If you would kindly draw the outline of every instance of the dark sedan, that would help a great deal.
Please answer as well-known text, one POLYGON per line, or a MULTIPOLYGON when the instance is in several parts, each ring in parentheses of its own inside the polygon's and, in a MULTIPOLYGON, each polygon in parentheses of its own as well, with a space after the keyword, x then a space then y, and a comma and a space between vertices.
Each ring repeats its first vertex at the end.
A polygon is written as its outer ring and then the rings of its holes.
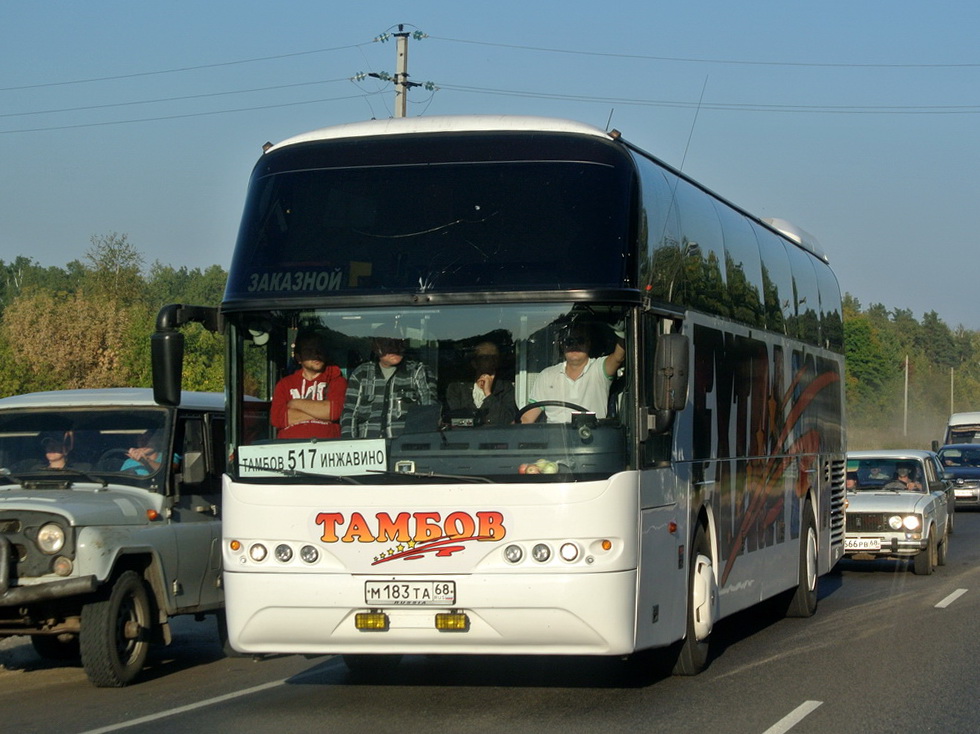
POLYGON ((953 488, 958 508, 980 506, 980 444, 949 444, 941 448, 938 452, 939 457, 943 465, 946 477, 953 488))

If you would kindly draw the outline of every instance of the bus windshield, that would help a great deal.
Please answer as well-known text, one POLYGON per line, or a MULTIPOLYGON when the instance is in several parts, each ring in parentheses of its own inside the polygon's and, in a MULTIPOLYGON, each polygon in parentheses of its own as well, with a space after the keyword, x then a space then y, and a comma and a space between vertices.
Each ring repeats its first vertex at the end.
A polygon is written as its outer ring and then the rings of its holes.
POLYGON ((235 451, 238 479, 269 484, 322 482, 365 483, 403 482, 412 474, 430 481, 526 481, 531 474, 543 481, 571 481, 606 477, 627 467, 625 402, 623 397, 624 307, 604 304, 526 303, 418 308, 326 309, 250 311, 229 317, 242 389, 235 401, 241 437, 235 451), (302 400, 308 396, 332 405, 317 415, 303 413, 302 400), (559 375, 570 363, 578 366, 583 374, 566 386, 559 375))
POLYGON ((297 297, 349 293, 496 290, 544 290, 627 285, 630 196, 633 174, 621 156, 614 158, 605 144, 588 141, 588 153, 560 138, 545 141, 534 150, 534 159, 520 159, 528 142, 505 136, 496 139, 467 141, 421 138, 409 145, 378 144, 378 155, 365 157, 361 143, 333 142, 294 155, 288 151, 265 160, 254 173, 228 285, 226 303, 264 297, 297 297))

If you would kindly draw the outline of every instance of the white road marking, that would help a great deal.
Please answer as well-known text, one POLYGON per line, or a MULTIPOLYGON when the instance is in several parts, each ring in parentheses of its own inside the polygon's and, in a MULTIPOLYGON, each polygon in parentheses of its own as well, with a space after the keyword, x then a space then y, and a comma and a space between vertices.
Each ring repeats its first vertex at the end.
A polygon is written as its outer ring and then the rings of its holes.
POLYGON ((156 721, 198 709, 249 695, 284 685, 290 681, 297 681, 323 672, 318 668, 299 675, 270 682, 242 690, 208 699, 154 714, 83 732, 83 734, 104 734, 156 721))
POLYGON ((966 593, 968 589, 958 589, 952 593, 934 606, 937 608, 945 608, 952 604, 958 598, 966 593))
POLYGON ((765 731, 763 734, 783 734, 791 729, 822 704, 822 701, 806 701, 789 714, 765 731))

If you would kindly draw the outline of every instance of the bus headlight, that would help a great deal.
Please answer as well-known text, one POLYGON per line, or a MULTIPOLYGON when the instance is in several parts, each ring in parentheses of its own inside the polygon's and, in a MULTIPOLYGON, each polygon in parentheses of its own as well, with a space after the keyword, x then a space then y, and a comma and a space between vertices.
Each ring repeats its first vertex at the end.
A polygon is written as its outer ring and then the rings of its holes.
POLYGON ((552 552, 549 546, 543 543, 540 543, 535 545, 532 549, 531 555, 534 560, 542 563, 549 560, 552 552))
POLYGON ((40 528, 37 534, 36 543, 40 550, 46 554, 52 554, 57 553, 64 547, 66 538, 64 529, 59 525, 55 523, 47 523, 40 528))
POLYGON ((562 545, 559 552, 562 559, 569 562, 575 561, 578 557, 579 553, 579 549, 577 545, 568 541, 562 545))
POLYGON ((306 563, 313 564, 319 559, 319 551, 313 545, 304 545, 300 551, 300 559, 306 563))
POLYGON ((293 550, 288 544, 278 544, 275 549, 275 557, 277 561, 284 563, 289 562, 293 556, 293 550))
POLYGON ((249 549, 249 557, 256 562, 262 562, 267 556, 268 552, 266 547, 259 543, 255 543, 249 549))

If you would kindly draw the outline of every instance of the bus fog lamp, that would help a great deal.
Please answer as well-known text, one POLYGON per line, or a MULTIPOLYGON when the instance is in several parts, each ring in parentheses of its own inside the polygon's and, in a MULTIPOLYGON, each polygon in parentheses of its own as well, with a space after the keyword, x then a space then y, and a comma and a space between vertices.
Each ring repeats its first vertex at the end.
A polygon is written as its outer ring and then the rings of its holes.
POLYGON ((319 555, 319 551, 314 546, 308 545, 304 545, 300 551, 300 559, 306 563, 312 564, 318 561, 319 555))
POLYGON ((534 546, 531 553, 532 557, 535 561, 543 563, 549 560, 552 552, 549 546, 540 542, 534 546))
POLYGON ((507 561, 513 564, 515 564, 521 561, 523 557, 523 550, 520 546, 514 545, 508 545, 504 550, 504 556, 507 561))
POLYGON ((251 545, 248 552, 251 559, 256 562, 263 562, 267 556, 268 552, 266 547, 259 543, 251 545))
POLYGON ((447 613, 437 613, 435 616, 435 628, 440 631, 455 632, 465 632, 469 630, 469 618, 465 613, 459 612, 449 612, 447 613))
POLYGON ((288 544, 279 544, 275 549, 274 553, 276 560, 282 563, 286 563, 293 559, 293 549, 288 544))
POLYGON ((387 631, 389 628, 389 619, 387 614, 379 611, 374 611, 370 612, 363 612, 355 614, 355 628, 362 631, 387 631))

